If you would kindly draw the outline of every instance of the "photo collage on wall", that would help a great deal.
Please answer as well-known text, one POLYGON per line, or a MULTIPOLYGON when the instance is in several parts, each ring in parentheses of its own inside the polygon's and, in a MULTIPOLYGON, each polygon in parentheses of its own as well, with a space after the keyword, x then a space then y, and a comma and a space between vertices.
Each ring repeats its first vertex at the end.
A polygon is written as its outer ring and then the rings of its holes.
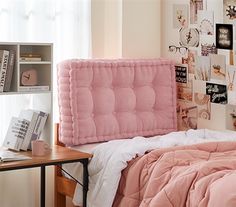
POLYGON ((178 30, 179 42, 175 45, 169 45, 169 52, 174 54, 178 53, 181 57, 178 64, 175 67, 176 71, 177 93, 178 102, 177 106, 178 126, 178 130, 197 129, 199 120, 212 120, 212 107, 216 104, 221 104, 222 107, 225 107, 226 114, 226 129, 236 130, 236 62, 234 65, 234 41, 233 34, 236 24, 236 0, 223 0, 223 22, 215 22, 215 12, 207 8, 207 0, 189 0, 189 4, 173 4, 173 29, 178 30), (203 88, 194 88, 195 82, 199 82, 203 88))

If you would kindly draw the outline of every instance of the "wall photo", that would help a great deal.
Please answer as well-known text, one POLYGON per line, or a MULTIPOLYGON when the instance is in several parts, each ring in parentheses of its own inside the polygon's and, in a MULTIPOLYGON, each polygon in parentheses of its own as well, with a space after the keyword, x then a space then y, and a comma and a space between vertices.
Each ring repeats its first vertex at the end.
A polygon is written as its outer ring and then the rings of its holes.
POLYGON ((226 129, 231 130, 236 130, 236 106, 234 105, 227 105, 226 108, 226 129))
POLYGON ((188 79, 188 66, 184 64, 180 65, 176 65, 175 67, 176 77, 176 82, 179 83, 186 85, 187 85, 188 79))
POLYGON ((198 47, 199 45, 200 38, 198 29, 196 28, 181 28, 179 32, 180 40, 180 45, 186 47, 198 47))
POLYGON ((216 24, 216 47, 219 49, 223 49, 232 50, 233 48, 233 25, 231 24, 216 24))
POLYGON ((209 120, 210 120, 211 116, 211 111, 210 96, 205 94, 198 93, 194 93, 194 101, 198 109, 198 118, 209 120))
POLYGON ((203 35, 213 35, 214 33, 214 13, 212 11, 208 11, 202 10, 203 11, 198 11, 198 23, 200 30, 200 34, 203 35))
POLYGON ((177 28, 188 27, 189 23, 189 17, 188 13, 189 15, 188 5, 178 4, 174 4, 173 7, 173 28, 177 28))
POLYGON ((234 66, 227 66, 227 79, 226 77, 227 83, 227 87, 228 91, 234 91, 236 90, 235 86, 236 88, 236 81, 235 77, 236 73, 236 67, 234 66))
POLYGON ((217 84, 213 83, 208 83, 207 81, 206 86, 206 94, 209 95, 210 95, 210 99, 211 103, 222 104, 227 104, 228 99, 227 96, 227 89, 226 85, 217 84))
POLYGON ((227 70, 226 76, 226 80, 228 95, 228 103, 231 104, 236 105, 236 66, 227 66, 226 70, 227 70))
POLYGON ((178 129, 180 130, 197 129, 197 119, 198 113, 197 106, 192 103, 194 102, 190 102, 179 100, 177 104, 177 108, 178 124, 178 129))
POLYGON ((224 55, 218 55, 212 54, 210 55, 211 69, 211 79, 223 80, 224 82, 226 75, 226 59, 224 55))
POLYGON ((177 98, 181 100, 192 101, 193 101, 193 84, 192 80, 190 81, 188 81, 187 85, 178 84, 177 82, 177 98))
POLYGON ((211 76, 210 69, 210 58, 207 56, 198 56, 197 58, 195 70, 195 78, 196 80, 209 81, 210 79, 210 74, 211 76))
POLYGON ((223 0, 223 13, 224 23, 232 24, 235 23, 236 15, 236 1, 234 0, 223 0))
POLYGON ((188 52, 188 56, 187 60, 188 68, 190 74, 194 74, 196 65, 197 54, 197 50, 189 49, 188 52))
POLYGON ((204 43, 206 44, 201 44, 201 55, 204 56, 209 56, 209 54, 217 54, 217 49, 214 43, 212 44, 204 43))
POLYGON ((190 23, 193 24, 197 24, 197 15, 199 10, 203 10, 203 0, 190 0, 190 23))

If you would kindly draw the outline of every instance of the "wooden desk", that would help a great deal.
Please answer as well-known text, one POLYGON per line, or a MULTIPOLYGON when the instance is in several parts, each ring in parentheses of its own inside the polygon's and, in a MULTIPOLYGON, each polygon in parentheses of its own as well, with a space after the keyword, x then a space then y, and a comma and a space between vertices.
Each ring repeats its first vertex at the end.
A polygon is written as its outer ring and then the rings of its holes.
POLYGON ((88 161, 92 156, 91 154, 85 153, 70 149, 70 148, 63 147, 56 145, 54 145, 50 154, 48 154, 45 156, 36 157, 32 156, 32 155, 31 151, 24 152, 20 152, 20 154, 26 155, 32 158, 33 159, 27 160, 10 162, 6 162, 0 163, 0 171, 5 171, 23 169, 39 167, 41 168, 41 172, 40 193, 41 191, 40 198, 40 205, 41 207, 45 207, 45 175, 46 177, 45 168, 47 166, 54 165, 58 165, 68 163, 79 162, 83 164, 83 206, 87 207, 86 206, 87 202, 88 180, 88 161))

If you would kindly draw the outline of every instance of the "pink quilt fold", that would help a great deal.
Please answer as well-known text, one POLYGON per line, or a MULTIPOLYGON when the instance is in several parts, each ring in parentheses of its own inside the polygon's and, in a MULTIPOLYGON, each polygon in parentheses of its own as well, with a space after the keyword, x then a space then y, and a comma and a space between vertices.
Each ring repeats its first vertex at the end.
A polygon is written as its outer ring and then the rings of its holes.
POLYGON ((121 207, 125 206, 134 207, 185 207, 236 207, 236 187, 235 183, 236 177, 236 142, 219 142, 215 143, 211 143, 207 143, 188 146, 176 147, 164 149, 158 149, 151 152, 130 162, 127 168, 123 171, 119 187, 113 207, 121 207))

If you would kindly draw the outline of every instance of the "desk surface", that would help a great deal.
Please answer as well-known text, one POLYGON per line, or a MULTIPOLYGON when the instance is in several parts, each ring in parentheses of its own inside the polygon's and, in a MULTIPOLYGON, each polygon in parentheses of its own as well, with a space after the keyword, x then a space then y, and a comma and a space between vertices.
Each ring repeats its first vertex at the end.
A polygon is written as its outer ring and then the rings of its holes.
POLYGON ((45 166, 58 164, 74 162, 79 161, 85 159, 91 158, 93 156, 90 154, 74 150, 69 148, 63 147, 56 145, 52 146, 52 151, 48 154, 44 156, 32 156, 32 152, 31 151, 23 152, 19 152, 19 153, 30 157, 33 158, 28 160, 16 161, 4 162, 0 163, 0 171, 11 170, 28 168, 35 167, 45 166))

